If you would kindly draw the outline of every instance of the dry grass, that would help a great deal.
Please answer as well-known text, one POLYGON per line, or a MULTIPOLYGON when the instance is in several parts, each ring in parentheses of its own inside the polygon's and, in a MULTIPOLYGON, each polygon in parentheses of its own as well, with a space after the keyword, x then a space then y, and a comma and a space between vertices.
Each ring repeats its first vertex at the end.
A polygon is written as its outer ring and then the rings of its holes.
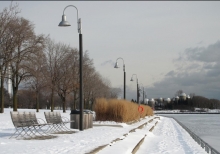
POLYGON ((153 115, 153 111, 149 106, 145 105, 140 105, 143 107, 143 111, 141 114, 138 110, 138 104, 130 102, 125 100, 111 99, 107 100, 103 98, 100 98, 95 100, 94 109, 96 113, 96 120, 101 121, 109 121, 124 122, 128 122, 132 121, 137 120, 141 117, 142 118, 146 116, 148 116, 153 115))
POLYGON ((100 121, 104 121, 106 119, 106 115, 108 103, 106 99, 102 98, 98 99, 97 98, 94 106, 94 109, 96 113, 96 117, 100 117, 99 118, 100 121))

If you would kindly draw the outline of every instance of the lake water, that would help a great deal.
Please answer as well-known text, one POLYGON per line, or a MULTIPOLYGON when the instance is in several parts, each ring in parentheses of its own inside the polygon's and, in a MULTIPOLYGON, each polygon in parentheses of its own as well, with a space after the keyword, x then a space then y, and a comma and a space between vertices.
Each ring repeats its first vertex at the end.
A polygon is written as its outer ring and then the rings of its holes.
MULTIPOLYGON (((220 114, 164 114, 164 116, 174 117, 175 118, 187 127, 193 132, 210 145, 214 148, 219 152, 220 152, 220 114)), ((162 113, 157 115, 161 115, 162 117, 162 113)))

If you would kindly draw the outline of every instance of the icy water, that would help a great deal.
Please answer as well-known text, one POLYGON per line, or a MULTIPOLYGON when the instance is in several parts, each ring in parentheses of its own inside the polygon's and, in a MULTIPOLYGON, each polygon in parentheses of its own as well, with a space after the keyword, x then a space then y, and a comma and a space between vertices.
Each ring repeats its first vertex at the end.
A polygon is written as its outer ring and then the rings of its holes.
MULTIPOLYGON (((187 127, 193 132, 210 145, 214 148, 219 152, 220 152, 220 114, 165 114, 164 116, 174 117, 175 118, 187 127)), ((161 113, 160 115, 162 115, 161 113)))

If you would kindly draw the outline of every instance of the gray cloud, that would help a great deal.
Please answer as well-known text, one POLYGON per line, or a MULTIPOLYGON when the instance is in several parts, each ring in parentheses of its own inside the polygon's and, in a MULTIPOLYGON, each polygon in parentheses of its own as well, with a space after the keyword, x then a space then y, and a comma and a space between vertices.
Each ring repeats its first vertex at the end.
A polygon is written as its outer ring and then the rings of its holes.
POLYGON ((204 69, 213 69, 215 66, 213 64, 209 63, 204 63, 203 66, 204 69))
POLYGON ((186 93, 188 94, 192 93, 196 93, 196 95, 202 95, 209 98, 220 98, 219 95, 220 90, 219 89, 220 85, 219 80, 220 80, 220 76, 216 77, 215 76, 209 77, 209 75, 205 73, 201 72, 196 72, 191 74, 183 73, 179 73, 177 77, 170 76, 165 78, 162 81, 155 83, 153 87, 147 88, 150 97, 156 98, 163 97, 174 97, 175 92, 178 90, 182 90, 186 93))
POLYGON ((201 41, 197 44, 203 44, 203 41, 201 41))
POLYGON ((186 67, 186 70, 189 70, 200 69, 201 65, 197 64, 198 63, 194 63, 186 67))
MULTIPOLYGON (((220 56, 219 52, 220 46, 220 42, 215 42, 217 43, 212 44, 207 47, 194 48, 190 48, 186 49, 184 53, 180 54, 179 60, 174 61, 176 65, 176 69, 172 70, 165 74, 163 80, 158 82, 154 83, 152 87, 146 87, 146 91, 148 98, 161 98, 159 97, 168 98, 173 98, 177 90, 183 90, 186 94, 195 93, 196 95, 200 95, 205 97, 210 98, 220 99, 220 94, 219 96, 220 90, 220 60, 219 62, 220 56)), ((127 90, 127 96, 129 99, 134 98, 136 99, 136 90, 133 90, 128 87, 127 90)))
POLYGON ((105 62, 101 63, 101 66, 109 65, 110 64, 112 66, 116 65, 114 64, 116 63, 111 60, 106 60, 108 61, 103 61, 105 62))
POLYGON ((217 63, 217 64, 209 66, 208 65, 209 71, 207 72, 207 76, 210 77, 215 77, 216 78, 220 76, 220 67, 219 69, 220 63, 217 63))
POLYGON ((167 77, 171 76, 172 77, 176 75, 176 74, 173 70, 169 72, 165 75, 167 77))
POLYGON ((175 92, 179 90, 183 90, 187 94, 193 93, 204 96, 208 98, 213 98, 220 99, 220 69, 220 41, 215 42, 217 43, 212 44, 207 47, 203 47, 189 48, 184 51, 184 53, 180 54, 178 59, 174 60, 176 68, 175 70, 172 70, 166 74, 164 79, 158 82, 154 83, 152 87, 147 88, 149 98, 170 97, 174 97, 175 92))
POLYGON ((215 43, 210 45, 206 48, 202 47, 190 48, 186 49, 185 52, 184 52, 187 59, 193 61, 193 60, 197 61, 206 62, 220 62, 220 41, 218 41, 215 43))

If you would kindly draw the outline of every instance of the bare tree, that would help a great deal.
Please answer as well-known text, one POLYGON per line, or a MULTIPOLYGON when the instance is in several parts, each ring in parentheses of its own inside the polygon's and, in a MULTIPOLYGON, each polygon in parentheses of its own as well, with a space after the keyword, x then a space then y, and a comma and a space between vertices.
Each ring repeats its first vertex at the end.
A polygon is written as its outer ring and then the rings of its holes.
POLYGON ((89 54, 87 51, 84 53, 83 62, 83 68, 84 72, 83 75, 83 79, 84 85, 83 83, 84 94, 83 92, 84 96, 84 108, 89 108, 89 104, 91 97, 91 96, 93 89, 95 83, 97 83, 93 78, 96 72, 94 67, 93 64, 93 60, 89 58, 89 54))
POLYGON ((63 73, 69 73, 68 70, 68 68, 63 68, 68 66, 68 62, 66 62, 66 60, 70 61, 70 60, 69 56, 71 55, 70 52, 71 52, 70 47, 62 43, 57 43, 49 38, 47 40, 47 44, 45 49, 44 52, 46 56, 47 61, 47 70, 48 72, 46 78, 47 78, 48 86, 50 87, 51 91, 50 103, 51 107, 51 112, 53 112, 54 108, 54 95, 56 90, 61 98, 65 101, 64 96, 66 93, 68 89, 64 88, 64 85, 66 85, 66 82, 64 78, 65 78, 63 73), (65 90, 65 94, 63 93, 65 90))
POLYGON ((71 82, 73 99, 70 104, 71 110, 75 109, 74 110, 77 108, 77 101, 79 101, 79 86, 80 88, 79 81, 79 53, 77 49, 74 49, 75 53, 73 54, 71 66, 71 76, 72 80, 71 81, 73 82, 71 82))
POLYGON ((100 84, 101 88, 99 89, 103 92, 100 92, 101 95, 99 97, 109 98, 113 98, 111 96, 111 89, 112 89, 110 80, 107 78, 101 77, 101 81, 100 84))
POLYGON ((21 17, 15 20, 17 21, 12 23, 14 24, 11 28, 12 35, 15 37, 14 46, 15 44, 15 49, 11 51, 11 54, 13 59, 10 63, 11 69, 12 70, 11 75, 13 95, 13 111, 17 111, 17 97, 18 87, 22 80, 26 78, 31 76, 30 72, 27 71, 26 65, 25 61, 29 60, 29 57, 31 57, 43 48, 44 48, 44 36, 42 35, 36 36, 34 32, 34 27, 32 23, 26 19, 25 19, 21 17))
POLYGON ((17 18, 17 14, 20 12, 18 8, 18 4, 13 5, 12 2, 8 8, 4 8, 2 12, 0 12, 0 76, 1 80, 0 89, 0 106, 1 110, 0 113, 3 113, 4 111, 4 81, 5 77, 8 77, 7 71, 9 62, 13 59, 12 58, 10 52, 11 51, 15 48, 14 43, 14 38, 12 34, 11 36, 11 27, 16 19, 17 18))
MULTIPOLYGON (((50 102, 51 109, 52 113, 55 105, 62 105, 63 111, 64 113, 66 110, 66 101, 68 94, 72 93, 73 99, 71 102, 71 109, 76 109, 76 104, 78 100, 79 94, 79 53, 77 49, 71 49, 69 46, 62 43, 57 43, 49 38, 46 38, 42 35, 36 35, 34 32, 34 25, 29 20, 16 16, 20 12, 18 9, 18 5, 10 5, 10 7, 3 10, 0 14, 0 69, 1 81, 0 104, 1 112, 4 112, 4 99, 3 95, 4 89, 4 78, 6 77, 12 81, 13 93, 13 110, 17 111, 18 105, 17 95, 19 91, 19 97, 25 99, 24 103, 20 104, 20 107, 24 107, 33 108, 35 103, 37 113, 39 110, 39 97, 43 89, 45 95, 42 95, 44 102, 50 102), (34 91, 23 90, 18 91, 18 88, 21 83, 27 84, 25 86, 30 88, 34 91), (6 73, 9 67, 11 68, 10 75, 6 73), (47 94, 50 93, 50 101, 48 101, 47 94), (57 100, 59 95, 62 101, 57 100), (55 104, 54 99, 56 99, 57 104, 55 104), (49 88, 51 92, 47 92, 49 88), (33 98, 35 98, 35 102, 34 104, 33 98), (54 94, 57 92, 58 95, 54 94)), ((114 91, 114 94, 112 93, 109 80, 102 78, 100 74, 97 73, 93 65, 93 60, 89 58, 88 52, 85 52, 83 62, 84 98, 85 107, 89 108, 89 102, 93 102, 95 98, 102 97, 108 98, 116 96, 118 92, 114 91)))
POLYGON ((178 96, 183 93, 183 90, 178 90, 175 94, 175 96, 178 96))
POLYGON ((110 81, 107 79, 102 77, 98 72, 94 72, 93 76, 90 78, 91 84, 91 90, 90 94, 91 92, 89 99, 90 97, 89 102, 91 103, 91 107, 92 107, 94 102, 96 98, 103 98, 101 97, 107 98, 111 98, 111 92, 110 81))
POLYGON ((39 95, 42 89, 46 87, 47 85, 45 78, 46 73, 47 75, 46 66, 46 58, 42 50, 39 50, 34 56, 33 54, 31 58, 29 55, 28 59, 29 58, 25 63, 27 71, 30 73, 30 77, 25 80, 26 86, 27 87, 32 89, 35 93, 35 100, 36 112, 39 112, 39 95))
POLYGON ((70 95, 70 91, 71 93, 73 88, 72 83, 74 82, 72 82, 75 78, 76 77, 72 76, 72 67, 74 64, 73 58, 77 55, 77 51, 69 47, 65 47, 62 51, 63 51, 65 56, 63 58, 59 65, 59 69, 57 69, 57 73, 59 77, 59 81, 56 84, 56 90, 58 94, 58 95, 61 99, 62 100, 62 104, 63 112, 66 112, 66 98, 69 93, 70 95))
POLYGON ((190 98, 193 98, 195 95, 195 93, 191 93, 189 94, 190 98))
POLYGON ((31 109, 35 108, 35 96, 34 91, 24 89, 20 89, 17 93, 18 108, 26 108, 31 109))
POLYGON ((121 93, 121 89, 119 88, 111 88, 111 96, 109 97, 114 98, 118 98, 119 94, 121 93))

